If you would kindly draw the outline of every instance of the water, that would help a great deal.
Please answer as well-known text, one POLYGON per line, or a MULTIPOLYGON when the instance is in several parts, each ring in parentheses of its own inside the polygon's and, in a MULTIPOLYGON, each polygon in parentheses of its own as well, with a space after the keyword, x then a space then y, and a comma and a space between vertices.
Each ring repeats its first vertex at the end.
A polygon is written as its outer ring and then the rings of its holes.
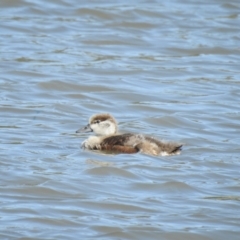
POLYGON ((239 1, 172 1, 168 2, 156 1, 120 1, 112 3, 95 1, 81 2, 75 0, 37 1, 1 1, 1 30, 0 129, 1 133, 0 148, 0 239, 195 239, 239 239, 240 228, 240 180, 239 176, 240 82, 239 58, 240 6, 239 1), (89 134, 76 135, 75 131, 86 124, 90 116, 99 112, 110 112, 116 117, 122 132, 141 132, 168 140, 180 141, 185 144, 181 155, 170 157, 153 157, 140 154, 132 155, 106 155, 82 150, 79 145, 89 134))

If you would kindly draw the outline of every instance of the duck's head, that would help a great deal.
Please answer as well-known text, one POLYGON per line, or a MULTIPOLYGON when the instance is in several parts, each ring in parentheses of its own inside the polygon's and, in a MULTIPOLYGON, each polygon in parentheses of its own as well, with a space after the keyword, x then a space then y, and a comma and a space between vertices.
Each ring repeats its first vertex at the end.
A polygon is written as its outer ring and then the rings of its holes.
POLYGON ((76 131, 76 133, 85 132, 93 132, 98 135, 109 135, 117 133, 117 123, 113 116, 109 115, 111 114, 104 113, 100 113, 100 114, 93 115, 89 120, 89 124, 88 124, 84 127, 76 131))

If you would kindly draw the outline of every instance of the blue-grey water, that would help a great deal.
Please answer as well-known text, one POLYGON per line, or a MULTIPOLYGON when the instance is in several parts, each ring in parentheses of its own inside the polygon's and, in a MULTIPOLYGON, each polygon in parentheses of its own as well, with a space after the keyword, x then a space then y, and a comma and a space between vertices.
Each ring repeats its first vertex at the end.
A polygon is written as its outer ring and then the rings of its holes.
POLYGON ((116 1, 99 1, 53 0, 49 1, 1 0, 0 5, 1 10, 0 23, 0 66, 1 70, 0 91, 0 239, 77 239, 117 239, 214 240, 239 239, 240 233, 240 43, 240 4, 238 0, 228 0, 116 1), (89 134, 76 135, 75 131, 86 124, 90 116, 99 112, 110 112, 118 121, 121 132, 141 132, 163 139, 185 143, 182 155, 170 157, 153 157, 141 154, 129 155, 108 155, 82 150, 79 145, 89 134))

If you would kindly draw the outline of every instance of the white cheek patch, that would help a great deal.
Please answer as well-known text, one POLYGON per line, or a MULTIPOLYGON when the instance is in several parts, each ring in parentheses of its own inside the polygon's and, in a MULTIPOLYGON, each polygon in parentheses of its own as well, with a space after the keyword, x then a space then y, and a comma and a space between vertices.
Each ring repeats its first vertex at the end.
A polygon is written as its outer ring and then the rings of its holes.
POLYGON ((110 124, 109 123, 105 123, 104 122, 103 127, 106 128, 110 127, 110 124))
POLYGON ((101 129, 100 125, 97 123, 93 123, 92 125, 91 123, 91 128, 95 133, 99 134, 99 132, 101 129))

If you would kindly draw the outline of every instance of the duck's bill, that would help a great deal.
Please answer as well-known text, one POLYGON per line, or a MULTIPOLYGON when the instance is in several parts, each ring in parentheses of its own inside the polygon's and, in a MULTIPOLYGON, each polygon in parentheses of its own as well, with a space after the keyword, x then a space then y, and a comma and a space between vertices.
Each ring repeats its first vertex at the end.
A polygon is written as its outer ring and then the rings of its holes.
POLYGON ((90 126, 90 124, 89 124, 84 127, 77 130, 76 133, 81 133, 88 132, 92 132, 93 131, 90 126))

